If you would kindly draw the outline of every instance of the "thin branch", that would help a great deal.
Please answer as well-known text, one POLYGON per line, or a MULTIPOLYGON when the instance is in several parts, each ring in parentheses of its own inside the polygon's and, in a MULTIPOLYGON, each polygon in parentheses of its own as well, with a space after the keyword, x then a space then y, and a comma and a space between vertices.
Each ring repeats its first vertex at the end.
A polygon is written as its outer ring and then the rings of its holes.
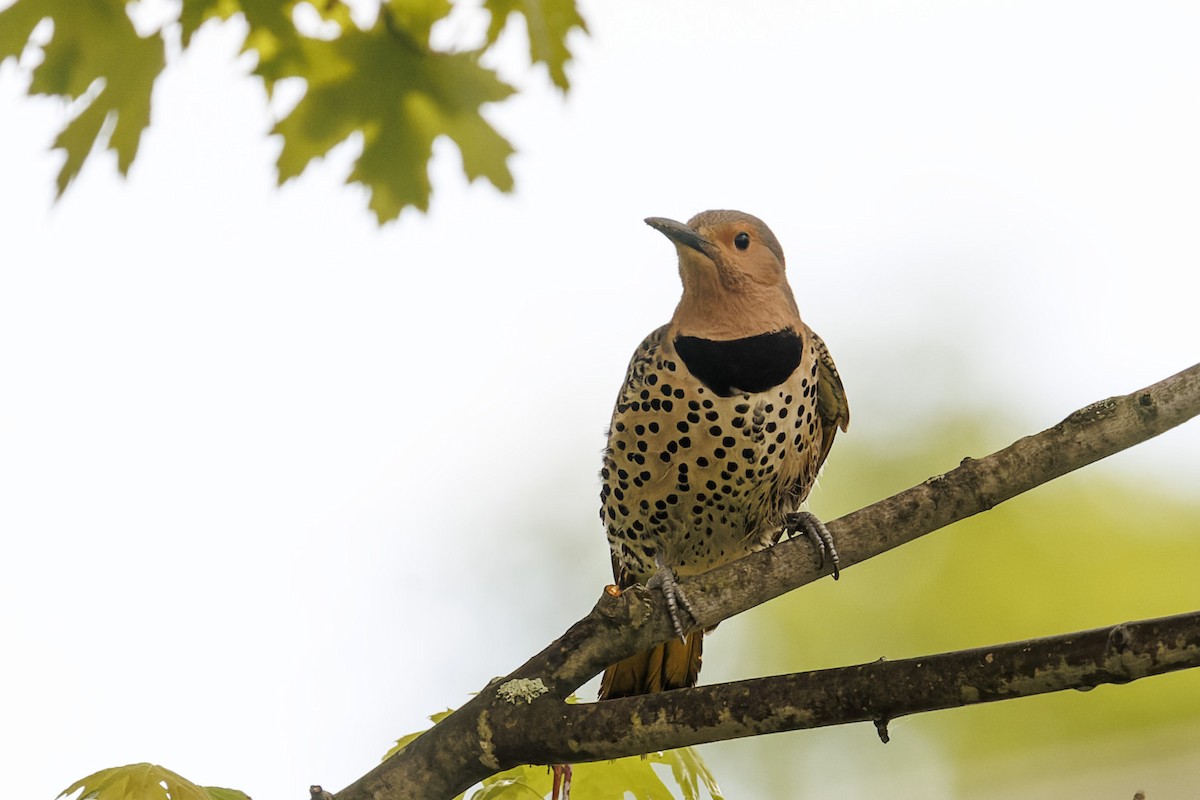
MULTIPOLYGON (((582 760, 603 750, 608 740, 630 736, 632 713, 663 727, 629 752, 644 752, 678 744, 753 735, 752 726, 769 726, 777 708, 744 709, 745 732, 709 730, 701 739, 682 729, 694 726, 668 720, 684 718, 686 706, 707 702, 705 692, 734 692, 738 684, 704 687, 578 707, 597 721, 625 714, 625 727, 607 727, 603 740, 582 738, 573 727, 583 720, 569 715, 560 701, 609 664, 673 636, 661 593, 626 592, 619 599, 605 593, 592 612, 511 675, 496 680, 430 731, 338 794, 338 800, 400 800, 404 798, 450 798, 490 774, 519 763, 582 760), (502 698, 496 688, 515 678, 537 679, 546 690, 543 696, 518 705, 502 698), (527 743, 540 740, 540 750, 527 743)), ((1089 405, 1053 427, 979 460, 965 459, 958 468, 827 524, 837 541, 843 569, 983 510, 1057 477, 1157 435, 1200 414, 1200 368, 1198 364, 1145 389, 1089 405)), ((804 540, 781 544, 683 582, 699 625, 707 627, 821 577, 804 540)), ((883 717, 946 706, 901 706, 898 694, 859 709, 883 717)), ((882 670, 909 668, 908 679, 888 677, 909 684, 917 663, 929 664, 928 658, 868 666, 882 670)), ((820 697, 791 698, 794 707, 810 710, 820 697)), ((760 680, 785 682, 811 680, 799 675, 760 680)), ((949 654, 936 658, 953 659, 963 654, 949 654)))
POLYGON ((887 722, 904 715, 1071 689, 1086 690, 1105 683, 1122 683, 1182 669, 1200 667, 1200 610, 1187 614, 1137 621, 1086 631, 929 656, 733 682, 589 704, 542 703, 533 716, 516 707, 504 713, 521 719, 522 735, 497 747, 497 756, 506 764, 602 760, 721 740, 855 722, 874 721, 885 736, 887 722))

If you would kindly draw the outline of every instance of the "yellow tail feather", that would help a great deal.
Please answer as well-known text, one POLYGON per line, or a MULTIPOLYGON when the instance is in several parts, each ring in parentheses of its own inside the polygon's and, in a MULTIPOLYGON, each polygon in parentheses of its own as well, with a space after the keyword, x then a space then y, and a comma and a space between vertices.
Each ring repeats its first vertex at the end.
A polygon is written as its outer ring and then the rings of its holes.
POLYGON ((664 691, 672 689, 692 687, 696 684, 701 664, 703 631, 695 630, 688 634, 684 641, 674 639, 621 661, 607 668, 603 675, 599 696, 600 700, 664 691))

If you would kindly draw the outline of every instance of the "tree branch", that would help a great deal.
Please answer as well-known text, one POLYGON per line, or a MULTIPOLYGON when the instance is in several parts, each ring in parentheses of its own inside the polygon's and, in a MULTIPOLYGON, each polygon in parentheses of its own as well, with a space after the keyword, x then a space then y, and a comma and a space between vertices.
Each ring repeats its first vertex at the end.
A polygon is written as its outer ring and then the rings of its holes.
POLYGON ((1105 683, 1126 683, 1145 677, 1200 666, 1200 610, 1187 614, 1137 621, 1086 631, 941 654, 733 682, 587 704, 543 703, 533 714, 511 707, 503 713, 520 718, 521 736, 497 745, 497 755, 505 764, 577 762, 614 758, 708 742, 854 722, 875 721, 884 737, 888 721, 909 714, 1071 689, 1086 690, 1105 683))
MULTIPOLYGON (((1195 614, 992 648, 727 684, 571 707, 560 701, 609 664, 674 636, 661 593, 628 591, 618 598, 605 593, 590 614, 508 677, 496 679, 453 714, 337 795, 338 800, 452 797, 488 775, 517 764, 591 760, 774 731, 893 716, 1013 696, 1117 682, 1195 665, 1200 644, 1195 614), (519 678, 535 680, 543 693, 525 702, 497 689, 519 678), (1072 684, 1069 669, 1052 675, 1043 659, 1060 657, 1077 666, 1072 684), (849 695, 838 697, 825 682, 841 680, 849 695)), ((827 524, 842 555, 842 569, 981 511, 1057 477, 1157 435, 1200 414, 1200 368, 1198 364, 1145 389, 1088 405, 1053 427, 979 460, 965 459, 958 468, 827 524)), ((682 582, 694 609, 697 625, 707 627, 821 577, 805 540, 786 542, 682 582)))

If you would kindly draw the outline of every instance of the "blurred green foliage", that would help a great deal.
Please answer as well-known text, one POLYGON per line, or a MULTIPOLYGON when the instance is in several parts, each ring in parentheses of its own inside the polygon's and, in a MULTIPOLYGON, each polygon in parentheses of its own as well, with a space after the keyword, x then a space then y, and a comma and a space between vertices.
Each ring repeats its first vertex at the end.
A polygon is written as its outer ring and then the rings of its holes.
MULTIPOLYGON (((723 625, 706 649, 706 662, 719 661, 705 682, 855 664, 885 658, 903 658, 1056 634, 1200 608, 1200 500, 1161 493, 1149 480, 1100 462, 844 572, 840 582, 819 581, 748 613, 727 642, 723 625)), ((1165 731, 1193 730, 1200 744, 1200 674, 1185 672, 1085 692, 1067 692, 921 715, 892 722, 892 737, 919 736, 937 752, 958 795, 996 780, 995 759, 1016 763, 1070 747, 1078 767, 1088 761, 1079 749, 1094 745, 1131 750, 1165 731)), ((812 500, 812 509, 827 521, 955 467, 964 456, 981 457, 1010 443, 990 437, 987 421, 977 418, 938 423, 935 429, 906 432, 903 442, 865 442, 850 435, 839 439, 812 500)), ((793 797, 797 787, 784 754, 831 730, 762 738, 733 748, 773 764, 772 796, 793 797)), ((846 764, 872 764, 883 747, 865 724, 859 736, 844 740, 846 764)), ((714 760, 725 784, 734 784, 722 758, 714 760)), ((1178 738, 1167 735, 1160 747, 1181 746, 1178 738)))
POLYGON ((433 45, 432 28, 454 10, 449 0, 383 0, 372 23, 360 26, 342 0, 185 0, 176 14, 148 33, 138 32, 125 4, 109 0, 18 0, 0 13, 0 61, 21 55, 42 20, 53 20, 53 35, 42 47, 42 62, 33 67, 29 93, 62 97, 72 103, 72 112, 54 143, 67 157, 57 179, 61 196, 95 149, 114 149, 120 174, 127 175, 150 119, 153 87, 167 60, 168 44, 177 40, 185 51, 207 21, 240 18, 248 27, 243 50, 255 56, 253 70, 270 94, 281 79, 302 79, 307 90, 271 131, 284 139, 277 165, 280 183, 303 172, 309 164, 356 134, 362 138, 362 150, 348 179, 370 190, 370 206, 381 223, 396 218, 405 207, 427 210, 432 189, 427 168, 434 140, 446 135, 458 147, 467 179, 484 178, 502 191, 512 191, 514 180, 506 162, 514 150, 480 113, 483 106, 506 99, 516 91, 481 61, 514 19, 524 20, 531 63, 544 64, 554 85, 564 92, 570 87, 565 67, 571 58, 568 37, 572 30, 587 31, 573 0, 483 0, 491 21, 483 41, 474 49, 452 50, 433 45), (313 12, 310 24, 296 24, 300 8, 313 12))

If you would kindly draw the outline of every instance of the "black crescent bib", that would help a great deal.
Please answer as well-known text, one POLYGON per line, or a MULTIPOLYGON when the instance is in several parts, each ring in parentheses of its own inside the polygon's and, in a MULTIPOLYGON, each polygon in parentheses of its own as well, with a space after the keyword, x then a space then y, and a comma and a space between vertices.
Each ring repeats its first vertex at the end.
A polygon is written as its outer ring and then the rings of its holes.
POLYGON ((784 330, 733 340, 713 340, 678 335, 674 340, 675 349, 691 373, 708 388, 719 396, 728 397, 741 392, 757 393, 771 388, 785 381, 801 363, 804 343, 801 336, 791 329, 784 330))

